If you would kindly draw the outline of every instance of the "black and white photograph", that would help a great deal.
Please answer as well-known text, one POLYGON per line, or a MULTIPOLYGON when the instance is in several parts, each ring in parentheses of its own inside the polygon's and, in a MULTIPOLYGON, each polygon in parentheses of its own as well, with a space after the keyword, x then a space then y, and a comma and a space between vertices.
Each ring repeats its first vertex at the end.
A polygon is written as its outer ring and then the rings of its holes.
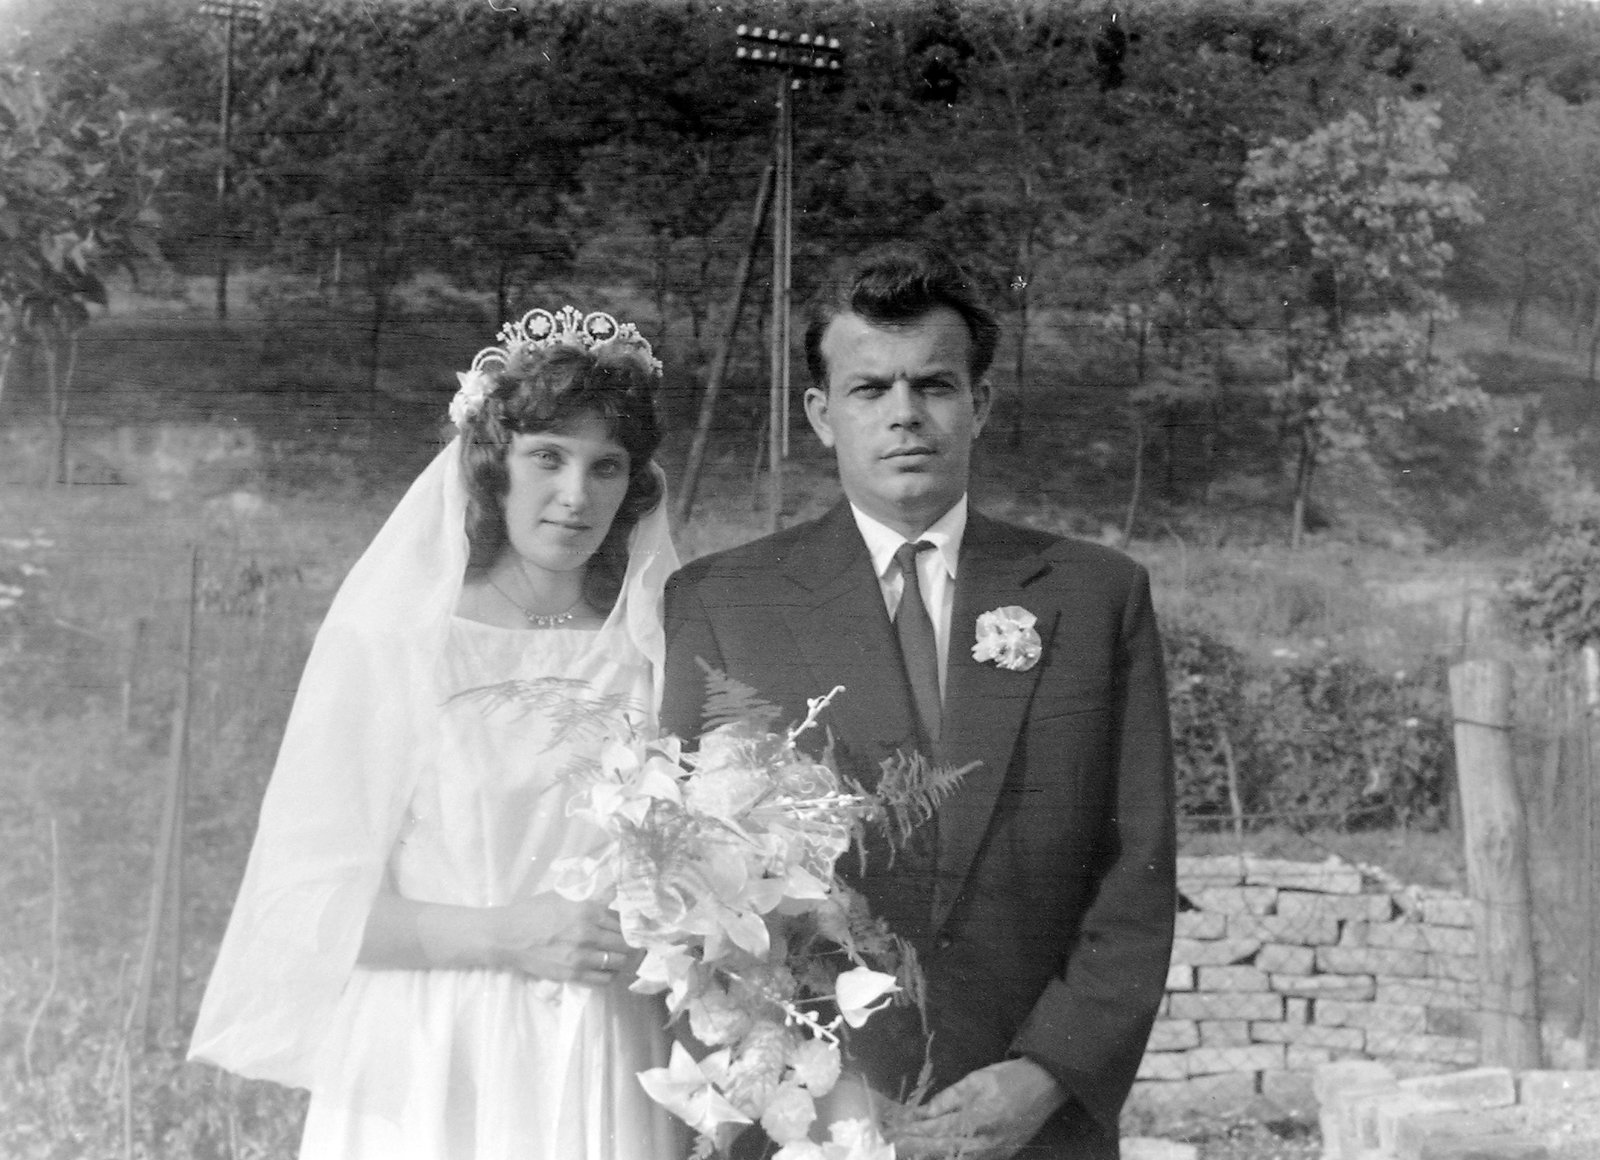
POLYGON ((0 0, 0 1159, 87 1160, 1600 1160, 1600 1, 1561 0, 0 0))

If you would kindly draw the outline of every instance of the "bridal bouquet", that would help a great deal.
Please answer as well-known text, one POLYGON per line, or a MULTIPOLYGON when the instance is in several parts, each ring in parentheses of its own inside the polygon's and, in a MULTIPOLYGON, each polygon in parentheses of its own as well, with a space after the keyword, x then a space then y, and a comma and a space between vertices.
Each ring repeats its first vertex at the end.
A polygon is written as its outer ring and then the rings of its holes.
POLYGON ((693 754, 675 737, 611 737, 597 761, 571 774, 582 783, 570 809, 599 825, 610 841, 589 857, 565 859, 555 867, 558 892, 575 900, 610 897, 628 943, 646 951, 631 990, 666 995, 667 1008, 713 1051, 698 1061, 677 1043, 668 1066, 639 1074, 645 1091, 700 1133, 696 1156, 708 1158, 723 1140, 756 1121, 780 1147, 775 1160, 893 1160, 894 1152, 867 1118, 833 1123, 828 1144, 809 1139, 819 1100, 840 1082, 842 1027, 858 1027, 889 1002, 921 1003, 921 978, 912 948, 869 915, 863 899, 835 877, 836 862, 871 824, 884 828, 892 847, 928 816, 965 771, 937 770, 916 755, 890 760, 874 793, 840 777, 828 761, 808 757, 795 743, 842 687, 810 701, 804 721, 776 731, 778 711, 720 672, 708 670, 707 728, 693 754))

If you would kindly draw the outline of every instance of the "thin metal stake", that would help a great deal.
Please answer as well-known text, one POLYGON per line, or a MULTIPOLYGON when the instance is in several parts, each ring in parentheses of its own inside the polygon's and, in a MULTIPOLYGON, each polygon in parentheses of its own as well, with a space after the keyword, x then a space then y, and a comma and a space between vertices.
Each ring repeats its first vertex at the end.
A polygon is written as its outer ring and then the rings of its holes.
POLYGON ((173 974, 169 997, 169 1015, 175 1027, 178 993, 181 981, 182 845, 182 815, 185 799, 188 723, 192 696, 195 625, 201 563, 198 545, 190 550, 189 587, 182 651, 183 657, 179 695, 172 723, 169 748, 169 771, 159 837, 157 842, 146 937, 141 958, 132 1022, 134 1041, 142 1047, 148 1043, 150 1006, 153 992, 159 937, 170 885, 174 915, 171 945, 173 974))
POLYGON ((139 662, 141 658, 148 621, 146 617, 140 617, 135 620, 130 633, 128 653, 121 692, 121 707, 122 727, 125 732, 131 728, 133 700, 139 662))

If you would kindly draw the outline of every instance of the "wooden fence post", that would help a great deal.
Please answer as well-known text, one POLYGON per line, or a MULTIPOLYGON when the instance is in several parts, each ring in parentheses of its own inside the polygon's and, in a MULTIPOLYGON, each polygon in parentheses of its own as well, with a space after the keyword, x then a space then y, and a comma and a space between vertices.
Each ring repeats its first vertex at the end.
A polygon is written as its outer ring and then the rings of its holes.
POLYGON ((1600 652, 1591 644, 1581 651, 1582 695, 1581 731, 1578 748, 1582 756, 1579 766, 1582 799, 1584 864, 1578 893, 1584 916, 1583 1037, 1586 1063, 1589 1068, 1600 1067, 1600 918, 1594 911, 1600 899, 1600 762, 1595 761, 1600 752, 1600 652))
POLYGON ((1449 675, 1469 889, 1478 906, 1482 1065, 1524 1069, 1539 1068, 1541 1056, 1525 821, 1513 774, 1510 715, 1512 687, 1510 664, 1496 660, 1472 660, 1451 667, 1449 675))

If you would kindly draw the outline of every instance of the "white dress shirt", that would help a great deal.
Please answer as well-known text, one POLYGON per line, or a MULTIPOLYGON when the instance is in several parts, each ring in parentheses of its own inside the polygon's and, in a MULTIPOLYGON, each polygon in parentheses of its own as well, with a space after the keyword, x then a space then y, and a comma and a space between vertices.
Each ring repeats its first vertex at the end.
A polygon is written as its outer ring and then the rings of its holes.
POLYGON ((891 621, 895 616, 904 587, 904 580, 895 561, 895 553, 904 543, 926 541, 934 545, 934 550, 921 552, 916 556, 920 589, 934 630, 941 697, 945 691, 950 634, 959 554, 968 516, 968 499, 964 496, 913 542, 851 504, 851 510, 871 558, 891 621))

